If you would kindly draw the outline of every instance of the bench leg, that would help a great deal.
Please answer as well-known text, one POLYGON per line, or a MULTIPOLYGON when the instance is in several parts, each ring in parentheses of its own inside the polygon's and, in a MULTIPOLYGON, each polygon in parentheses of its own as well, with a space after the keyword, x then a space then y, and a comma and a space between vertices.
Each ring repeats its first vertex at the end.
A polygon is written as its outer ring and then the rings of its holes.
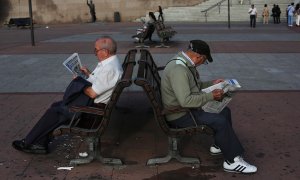
POLYGON ((141 49, 145 48, 149 48, 151 47, 144 44, 144 39, 141 39, 140 42, 140 44, 134 47, 138 48, 142 48, 141 49))
POLYGON ((86 140, 89 146, 89 152, 88 157, 85 157, 74 159, 70 161, 70 165, 74 165, 85 164, 92 162, 95 159, 99 161, 103 164, 114 165, 121 165, 123 164, 121 160, 120 159, 112 158, 106 158, 102 157, 100 153, 101 151, 99 138, 89 137, 91 138, 87 138, 86 140))
POLYGON ((173 158, 177 160, 182 163, 193 164, 200 164, 200 160, 198 158, 186 157, 182 157, 179 152, 178 148, 178 144, 179 138, 174 138, 168 137, 168 146, 169 144, 168 150, 168 154, 164 157, 160 158, 156 158, 150 159, 148 160, 147 165, 151 165, 167 163, 168 162, 173 158))
POLYGON ((150 48, 150 46, 148 46, 143 43, 143 44, 135 46, 137 48, 142 48, 140 49, 145 48, 150 48))
POLYGON ((164 39, 162 38, 160 39, 161 43, 161 44, 154 47, 158 48, 169 48, 171 46, 166 46, 164 43, 164 39))
POLYGON ((163 43, 161 43, 161 44, 154 47, 159 48, 169 48, 171 46, 167 46, 163 43))

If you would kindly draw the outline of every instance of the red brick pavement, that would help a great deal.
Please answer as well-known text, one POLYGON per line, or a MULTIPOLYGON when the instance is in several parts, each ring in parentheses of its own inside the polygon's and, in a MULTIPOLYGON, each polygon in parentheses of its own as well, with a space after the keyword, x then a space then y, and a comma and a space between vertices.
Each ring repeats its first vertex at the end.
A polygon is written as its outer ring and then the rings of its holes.
POLYGON ((242 91, 237 93, 230 105, 233 117, 234 128, 246 150, 245 158, 258 167, 258 173, 249 176, 222 172, 222 156, 218 157, 209 156, 208 147, 212 142, 212 137, 204 135, 183 138, 182 144, 184 155, 199 156, 202 162, 200 168, 193 168, 173 161, 165 165, 150 167, 145 166, 147 159, 154 156, 160 156, 166 153, 166 147, 167 139, 154 120, 146 97, 143 93, 129 92, 121 96, 119 105, 129 107, 130 111, 126 114, 116 111, 101 141, 104 155, 119 157, 125 162, 124 166, 119 167, 105 166, 97 162, 76 167, 70 171, 56 169, 60 166, 68 166, 68 160, 73 157, 80 151, 84 151, 86 147, 79 137, 64 136, 57 139, 51 145, 52 153, 45 155, 34 155, 18 152, 11 147, 11 143, 14 139, 21 138, 26 134, 52 102, 60 99, 62 95, 58 93, 38 93, 0 94, 0 146, 0 169, 1 179, 125 179, 225 179, 284 179, 295 180, 300 178, 299 170, 300 166, 300 123, 300 107, 296 100, 300 98, 300 91, 242 91))

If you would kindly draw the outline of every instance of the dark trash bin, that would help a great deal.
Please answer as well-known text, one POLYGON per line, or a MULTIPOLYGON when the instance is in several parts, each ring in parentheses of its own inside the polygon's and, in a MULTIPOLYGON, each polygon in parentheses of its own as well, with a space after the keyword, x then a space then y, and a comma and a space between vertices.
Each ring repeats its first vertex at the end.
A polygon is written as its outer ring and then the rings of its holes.
POLYGON ((120 13, 118 12, 114 12, 114 22, 120 22, 120 13))

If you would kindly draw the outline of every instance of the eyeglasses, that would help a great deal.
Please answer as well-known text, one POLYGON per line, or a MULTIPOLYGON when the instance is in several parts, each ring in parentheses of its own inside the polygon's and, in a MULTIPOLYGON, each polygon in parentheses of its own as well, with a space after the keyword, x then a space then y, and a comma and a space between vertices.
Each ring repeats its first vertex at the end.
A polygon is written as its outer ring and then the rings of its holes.
POLYGON ((202 63, 206 65, 209 63, 209 62, 206 58, 204 62, 202 63))
POLYGON ((100 49, 94 48, 94 53, 97 54, 98 54, 99 51, 104 50, 108 50, 104 48, 100 49))
POLYGON ((207 59, 207 56, 205 55, 201 55, 197 58, 202 58, 202 60, 204 60, 203 64, 205 64, 205 65, 209 63, 207 59))

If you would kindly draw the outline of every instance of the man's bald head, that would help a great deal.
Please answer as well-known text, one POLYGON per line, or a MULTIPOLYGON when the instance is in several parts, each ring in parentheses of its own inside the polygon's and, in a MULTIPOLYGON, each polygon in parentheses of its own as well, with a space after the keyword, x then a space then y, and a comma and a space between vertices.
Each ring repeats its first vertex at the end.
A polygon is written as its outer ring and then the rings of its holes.
POLYGON ((108 36, 104 36, 96 40, 95 45, 96 48, 99 49, 107 49, 109 51, 110 55, 115 55, 117 50, 117 46, 116 42, 110 37, 108 36))

